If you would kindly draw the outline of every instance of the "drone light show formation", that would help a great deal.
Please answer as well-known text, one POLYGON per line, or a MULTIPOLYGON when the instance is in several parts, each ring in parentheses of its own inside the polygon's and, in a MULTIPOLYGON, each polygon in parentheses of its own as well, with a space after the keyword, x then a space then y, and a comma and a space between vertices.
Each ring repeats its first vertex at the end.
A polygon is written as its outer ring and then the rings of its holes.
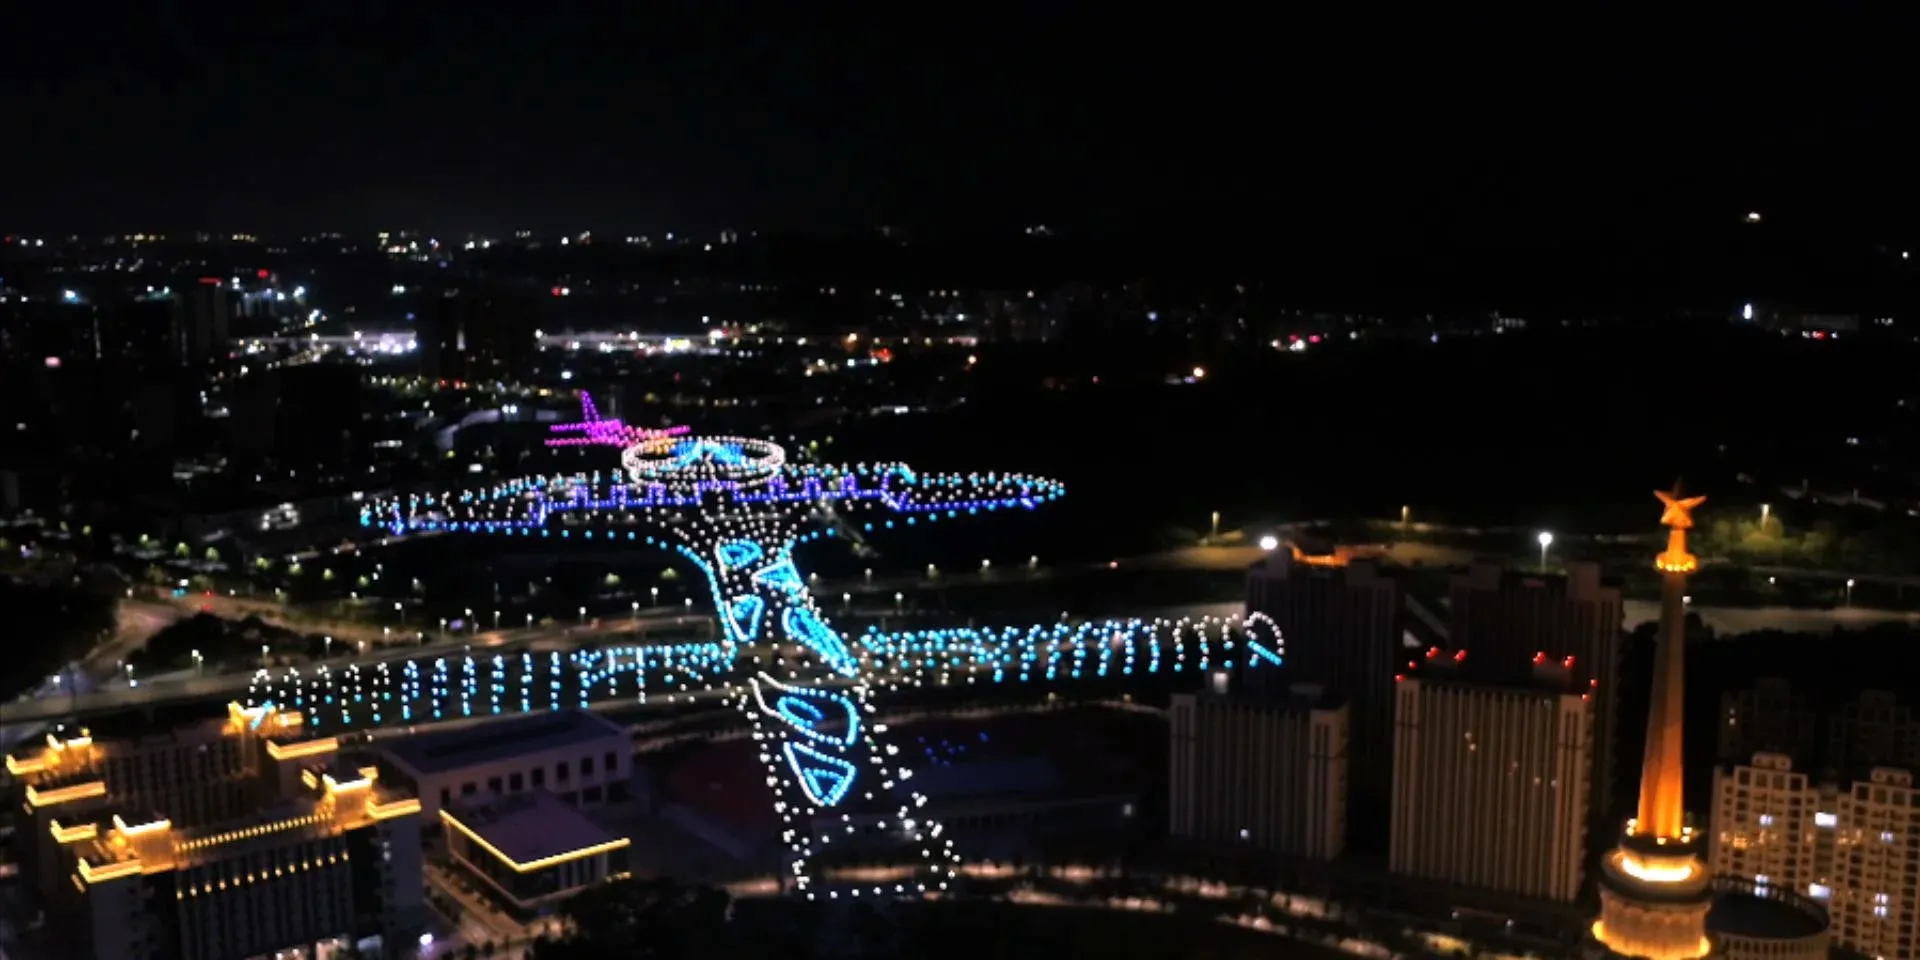
POLYGON ((835 467, 789 463, 782 447, 764 440, 639 430, 596 417, 588 400, 588 423, 554 428, 586 444, 620 446, 622 471, 519 479, 468 492, 405 496, 366 505, 360 523, 396 536, 412 532, 490 533, 510 537, 634 542, 677 552, 706 575, 720 628, 718 639, 701 643, 611 646, 562 654, 448 658, 257 678, 251 698, 304 709, 316 723, 410 722, 586 705, 594 697, 715 698, 737 707, 750 720, 789 849, 793 888, 809 898, 913 893, 947 888, 960 862, 952 839, 920 809, 928 799, 907 785, 912 775, 873 718, 872 693, 931 683, 1024 683, 1180 670, 1226 670, 1280 663, 1280 638, 1264 616, 1238 620, 1126 620, 1011 628, 868 632, 854 639, 834 630, 817 607, 795 562, 795 547, 823 533, 815 512, 878 515, 864 530, 952 522, 965 517, 1038 507, 1064 494, 1059 483, 1019 473, 922 474, 899 462, 835 467), (911 879, 880 886, 821 890, 809 876, 809 864, 837 839, 866 831, 914 843, 924 862, 911 879))

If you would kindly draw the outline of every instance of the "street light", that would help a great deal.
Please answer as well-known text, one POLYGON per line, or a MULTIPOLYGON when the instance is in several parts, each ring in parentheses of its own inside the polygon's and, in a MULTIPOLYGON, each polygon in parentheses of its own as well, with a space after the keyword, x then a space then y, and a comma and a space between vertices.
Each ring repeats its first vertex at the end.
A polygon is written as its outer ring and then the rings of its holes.
POLYGON ((904 595, 902 592, 896 592, 894 596, 897 612, 901 611, 903 607, 904 595))
POLYGON ((1258 543, 1260 549, 1265 552, 1270 552, 1276 549, 1279 543, 1278 538, 1272 534, 1268 534, 1261 537, 1258 543))
POLYGON ((323 658, 330 657, 330 649, 334 639, 330 636, 324 637, 323 650, 323 658))
POLYGON ((1851 607, 1851 596, 1856 583, 1854 579, 1850 578, 1845 581, 1846 595, 1846 605, 1851 607))
POLYGON ((1769 521, 1771 509, 1770 504, 1764 503, 1761 506, 1761 518, 1760 523, 1763 533, 1769 521))
POLYGON ((1546 571, 1548 551, 1554 540, 1553 533, 1543 531, 1538 534, 1537 539, 1541 551, 1540 566, 1542 572, 1546 571))
POLYGON ((581 622, 584 623, 586 617, 587 609, 584 605, 578 608, 578 615, 581 622))
POLYGON ((1211 530, 1209 540, 1217 540, 1219 534, 1220 512, 1216 510, 1211 512, 1211 522, 1210 526, 1211 530))
POLYGON ((650 591, 653 605, 658 606, 659 587, 655 586, 650 588, 650 591))

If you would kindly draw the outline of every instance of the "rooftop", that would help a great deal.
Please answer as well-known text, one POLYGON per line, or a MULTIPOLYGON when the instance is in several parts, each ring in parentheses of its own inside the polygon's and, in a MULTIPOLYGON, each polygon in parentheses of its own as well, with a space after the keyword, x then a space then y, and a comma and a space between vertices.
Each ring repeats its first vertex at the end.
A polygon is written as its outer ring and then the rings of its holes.
POLYGON ((1761 896, 1749 889, 1731 889, 1721 886, 1716 894, 1707 922, 1710 933, 1760 939, 1788 940, 1814 936, 1827 928, 1827 919, 1812 902, 1797 896, 1781 896, 1782 890, 1761 896))
POLYGON ((614 849, 628 845, 628 838, 615 836, 545 790, 503 796, 484 803, 459 806, 456 810, 442 811, 449 824, 463 831, 512 865, 527 868, 587 850, 614 849))
POLYGON ((487 722, 458 729, 426 733, 383 743, 380 749, 385 756, 418 777, 484 764, 526 754, 603 741, 611 736, 625 742, 629 734, 620 726, 589 712, 570 710, 487 722))

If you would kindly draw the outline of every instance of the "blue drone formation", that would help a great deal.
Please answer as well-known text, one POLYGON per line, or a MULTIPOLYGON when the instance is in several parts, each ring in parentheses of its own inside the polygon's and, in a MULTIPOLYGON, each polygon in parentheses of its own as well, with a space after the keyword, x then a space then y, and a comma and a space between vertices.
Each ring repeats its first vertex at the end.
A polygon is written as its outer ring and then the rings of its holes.
POLYGON ((621 452, 623 472, 525 478, 463 493, 413 495, 367 504, 360 523, 397 537, 412 532, 494 533, 507 536, 631 541, 677 552, 697 567, 708 581, 721 631, 717 642, 611 646, 570 654, 446 658, 257 678, 249 699, 301 708, 318 724, 411 722, 588 705, 591 699, 622 695, 623 682, 640 701, 664 695, 670 703, 713 696, 736 707, 750 720, 788 846, 793 887, 810 898, 843 894, 815 887, 808 866, 838 835, 877 832, 918 843, 925 864, 912 881, 844 891, 849 897, 946 889, 961 860, 939 822, 918 812, 928 799, 910 787, 896 748, 881 741, 887 726, 871 720, 873 691, 927 683, 1034 682, 1280 663, 1280 637, 1266 618, 1094 622, 997 629, 939 629, 846 637, 826 622, 794 561, 795 546, 821 536, 819 513, 885 512, 892 515, 862 526, 880 530, 1042 505, 1064 494, 1058 482, 1020 474, 921 474, 899 463, 837 467, 787 464, 784 449, 768 441, 734 437, 639 436, 621 452), (891 815, 857 817, 837 808, 875 799, 897 802, 891 815))

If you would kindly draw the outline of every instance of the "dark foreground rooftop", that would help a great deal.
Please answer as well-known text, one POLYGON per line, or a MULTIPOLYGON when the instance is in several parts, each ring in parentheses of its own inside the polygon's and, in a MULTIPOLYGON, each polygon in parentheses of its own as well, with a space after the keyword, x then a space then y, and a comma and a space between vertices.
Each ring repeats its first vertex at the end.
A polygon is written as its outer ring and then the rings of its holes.
POLYGON ((1788 940, 1812 936, 1827 928, 1827 918, 1818 905, 1804 897, 1777 890, 1770 894, 1759 893, 1769 888, 1742 884, 1732 887, 1717 883, 1718 890, 1708 917, 1708 929, 1711 934, 1726 934, 1740 937, 1788 940))
POLYGON ((540 752, 573 745, 595 743, 610 737, 627 738, 625 729, 588 711, 569 710, 482 723, 458 729, 426 733, 381 744, 381 751, 401 766, 420 776, 490 763, 520 755, 540 752))

